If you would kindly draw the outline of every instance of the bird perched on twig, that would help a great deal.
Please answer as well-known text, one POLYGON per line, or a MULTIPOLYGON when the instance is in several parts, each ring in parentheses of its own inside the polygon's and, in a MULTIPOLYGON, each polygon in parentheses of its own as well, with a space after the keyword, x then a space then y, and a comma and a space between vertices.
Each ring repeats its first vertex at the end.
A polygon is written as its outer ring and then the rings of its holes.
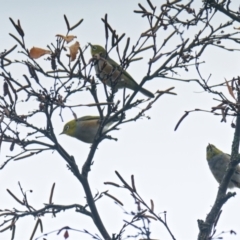
MULTIPOLYGON (((207 147, 207 159, 209 166, 210 169, 213 175, 219 184, 220 184, 226 171, 228 166, 230 162, 230 155, 222 152, 221 150, 217 149, 214 145, 210 144, 207 147)), ((228 188, 232 188, 235 187, 240 188, 240 167, 239 164, 236 168, 234 173, 229 183, 228 188)))
POLYGON ((154 98, 154 94, 144 88, 139 86, 137 82, 132 78, 130 74, 119 66, 114 60, 109 57, 105 49, 101 46, 97 45, 93 45, 89 43, 92 56, 96 59, 95 66, 95 70, 97 75, 100 79, 103 82, 107 85, 111 87, 112 87, 115 92, 119 89, 122 88, 127 88, 135 91, 135 90, 139 89, 139 93, 140 92, 146 96, 152 98, 154 98))
MULTIPOLYGON (((93 143, 94 140, 96 136, 98 130, 100 126, 101 120, 99 116, 85 116, 80 118, 71 120, 65 124, 63 130, 61 134, 65 134, 72 137, 76 138, 81 141, 88 143, 93 143)), ((120 118, 116 118, 106 124, 103 128, 102 133, 106 132, 113 123, 120 120, 120 118)))

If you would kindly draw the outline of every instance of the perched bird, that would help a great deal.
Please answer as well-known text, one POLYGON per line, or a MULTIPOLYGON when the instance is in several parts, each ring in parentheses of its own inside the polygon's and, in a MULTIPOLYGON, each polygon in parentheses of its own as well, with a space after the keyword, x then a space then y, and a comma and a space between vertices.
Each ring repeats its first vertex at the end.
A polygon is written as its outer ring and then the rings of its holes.
POLYGON ((133 79, 129 73, 121 68, 114 60, 109 57, 105 49, 102 47, 98 45, 93 45, 89 43, 92 56, 96 58, 97 59, 95 63, 95 70, 97 75, 100 79, 103 82, 107 85, 113 88, 115 92, 119 89, 124 87, 135 91, 135 90, 139 88, 139 92, 140 92, 146 96, 152 98, 154 98, 154 94, 147 90, 139 86, 137 82, 133 79))
MULTIPOLYGON (((225 173, 227 168, 230 161, 230 155, 222 152, 221 150, 217 149, 214 145, 210 144, 207 147, 207 160, 211 171, 218 183, 221 183, 223 177, 225 173)), ((235 170, 235 172, 232 177, 229 183, 228 188, 231 188, 236 187, 240 188, 240 166, 238 165, 235 170)))
MULTIPOLYGON (((64 125, 63 132, 60 134, 65 134, 69 136, 74 137, 84 142, 89 143, 93 143, 94 139, 96 135, 100 125, 100 121, 101 121, 99 116, 85 116, 80 118, 71 120, 64 125)), ((104 127, 102 131, 103 133, 108 130, 108 129, 115 121, 119 121, 120 119, 121 118, 116 118, 111 122, 107 123, 104 127)))

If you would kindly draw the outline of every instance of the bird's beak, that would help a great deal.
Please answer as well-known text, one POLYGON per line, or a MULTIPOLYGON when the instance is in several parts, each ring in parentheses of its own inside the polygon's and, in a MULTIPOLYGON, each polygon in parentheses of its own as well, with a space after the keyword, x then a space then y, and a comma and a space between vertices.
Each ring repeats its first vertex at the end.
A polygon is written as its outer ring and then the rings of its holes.
POLYGON ((64 132, 62 132, 58 135, 60 135, 64 134, 64 132))

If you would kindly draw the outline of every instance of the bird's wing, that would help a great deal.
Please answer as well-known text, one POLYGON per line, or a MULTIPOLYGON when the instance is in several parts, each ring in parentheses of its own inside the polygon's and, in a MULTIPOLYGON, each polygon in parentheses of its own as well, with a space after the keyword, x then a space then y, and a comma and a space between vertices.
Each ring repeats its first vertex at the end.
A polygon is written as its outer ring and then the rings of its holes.
MULTIPOLYGON (((240 174, 240 166, 238 165, 237 164, 235 172, 236 174, 240 174)), ((224 154, 227 155, 229 159, 229 163, 230 161, 230 159, 231 155, 226 153, 224 154)))
MULTIPOLYGON (((121 67, 119 64, 109 57, 107 58, 109 59, 107 59, 112 66, 117 67, 121 67)), ((125 70, 123 70, 122 73, 123 74, 130 79, 135 83, 138 85, 137 83, 129 73, 125 70)))
POLYGON ((95 120, 99 120, 99 116, 95 116, 87 115, 89 116, 85 116, 77 119, 78 121, 82 121, 95 120))
MULTIPOLYGON (((237 165, 235 170, 235 174, 236 174, 240 175, 240 166, 238 165, 237 165)), ((224 154, 227 155, 229 160, 230 163, 230 159, 231 155, 226 153, 224 154)))

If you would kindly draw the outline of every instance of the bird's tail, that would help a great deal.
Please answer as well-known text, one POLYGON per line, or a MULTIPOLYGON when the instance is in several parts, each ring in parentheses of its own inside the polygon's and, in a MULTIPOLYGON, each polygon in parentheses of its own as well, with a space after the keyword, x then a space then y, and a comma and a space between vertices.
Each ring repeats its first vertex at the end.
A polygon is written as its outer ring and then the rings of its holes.
POLYGON ((147 90, 148 89, 143 88, 142 87, 139 91, 146 96, 152 98, 154 98, 154 94, 147 90))
POLYGON ((115 122, 122 120, 124 120, 126 116, 125 117, 125 113, 122 113, 122 114, 116 117, 112 118, 112 123, 115 122))

